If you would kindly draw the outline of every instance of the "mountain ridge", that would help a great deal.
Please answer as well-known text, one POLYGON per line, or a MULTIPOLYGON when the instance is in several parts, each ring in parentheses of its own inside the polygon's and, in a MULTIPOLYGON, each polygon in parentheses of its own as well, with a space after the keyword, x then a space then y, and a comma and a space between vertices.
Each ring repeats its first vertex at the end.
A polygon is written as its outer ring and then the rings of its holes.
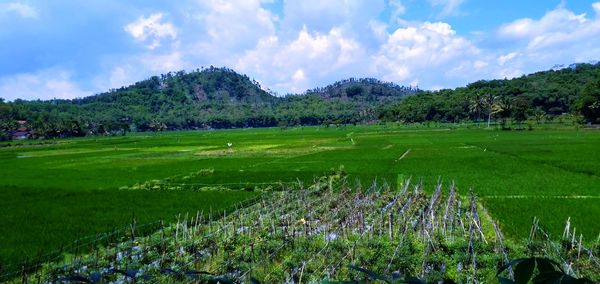
POLYGON ((505 122, 510 118, 518 122, 531 117, 553 117, 567 113, 576 114, 581 122, 599 123, 600 116, 600 64, 577 63, 558 70, 542 71, 511 79, 493 80, 480 80, 459 88, 434 91, 426 91, 372 78, 348 78, 326 86, 307 90, 303 93, 278 96, 266 90, 255 80, 228 68, 209 67, 190 72, 178 71, 151 77, 128 86, 91 96, 69 100, 30 101, 20 100, 6 103, 0 100, 0 140, 14 138, 14 132, 29 132, 24 137, 63 137, 105 134, 124 134, 131 131, 152 131, 211 128, 263 127, 330 124, 367 123, 382 121, 416 122, 433 121, 452 122, 481 120, 484 115, 505 122))

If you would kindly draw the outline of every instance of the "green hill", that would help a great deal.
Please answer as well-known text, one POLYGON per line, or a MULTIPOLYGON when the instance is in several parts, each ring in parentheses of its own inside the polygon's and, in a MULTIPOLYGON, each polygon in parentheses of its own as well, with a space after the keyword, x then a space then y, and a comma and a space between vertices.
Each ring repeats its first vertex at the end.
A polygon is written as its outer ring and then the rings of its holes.
POLYGON ((0 129, 6 139, 21 126, 16 121, 26 121, 25 127, 30 130, 32 136, 57 137, 82 136, 88 134, 115 134, 133 131, 151 131, 208 128, 256 127, 266 127, 296 125, 312 125, 326 123, 353 123, 376 119, 374 107, 388 101, 398 100, 404 96, 416 92, 416 90, 378 81, 373 79, 346 80, 322 89, 318 93, 314 90, 301 95, 290 95, 283 97, 278 97, 262 89, 258 82, 227 68, 212 67, 188 73, 182 71, 155 76, 127 87, 116 89, 93 96, 71 100, 29 101, 19 100, 9 103, 0 103, 0 129))
POLYGON ((513 79, 478 81, 464 87, 434 91, 426 91, 369 78, 363 79, 352 78, 336 82, 328 86, 309 90, 302 94, 293 94, 278 96, 264 90, 259 83, 230 69, 212 67, 187 73, 183 71, 155 76, 129 86, 88 97, 71 100, 30 101, 18 100, 7 103, 0 101, 0 141, 16 137, 68 137, 92 134, 123 134, 130 131, 152 131, 207 128, 229 128, 361 123, 384 121, 416 122, 433 121, 449 122, 472 121, 498 121, 504 124, 510 121, 520 123, 528 119, 546 120, 566 114, 573 114, 579 122, 600 123, 600 63, 592 64, 574 64, 562 69, 539 72, 513 79))
POLYGON ((413 96, 393 105, 387 107, 380 112, 380 118, 385 120, 413 122, 434 121, 454 122, 468 120, 474 121, 491 119, 498 120, 504 123, 509 120, 520 122, 530 118, 537 120, 546 120, 565 114, 574 114, 581 122, 600 123, 600 63, 594 64, 573 64, 566 68, 539 72, 513 79, 493 80, 481 80, 453 90, 445 89, 413 96))

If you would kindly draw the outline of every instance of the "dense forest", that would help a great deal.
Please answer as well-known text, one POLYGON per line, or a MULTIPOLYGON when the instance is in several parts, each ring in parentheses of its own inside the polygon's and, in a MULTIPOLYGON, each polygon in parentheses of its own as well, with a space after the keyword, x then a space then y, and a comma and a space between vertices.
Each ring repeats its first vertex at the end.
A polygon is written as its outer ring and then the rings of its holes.
POLYGON ((332 124, 369 123, 380 121, 417 122, 433 121, 446 122, 477 121, 523 122, 528 119, 547 119, 566 114, 573 114, 582 123, 600 123, 600 64, 575 64, 563 69, 540 72, 508 80, 478 81, 461 88, 435 91, 426 91, 369 78, 365 79, 350 78, 325 87, 309 90, 302 94, 293 94, 278 96, 264 90, 259 83, 230 69, 212 67, 187 73, 182 71, 155 76, 135 84, 88 97, 70 100, 30 101, 20 100, 5 102, 0 98, 0 140, 31 137, 68 137, 90 135, 116 135, 134 131, 154 131, 188 129, 259 127, 332 124))
POLYGON ((580 123, 600 123, 600 64, 573 64, 564 69, 539 72, 513 79, 478 81, 454 90, 446 89, 433 92, 423 92, 405 99, 381 110, 379 118, 388 121, 416 122, 433 121, 449 122, 472 121, 488 121, 493 120, 505 123, 510 120, 519 123, 529 119, 540 121, 554 118, 566 114, 574 115, 580 123))

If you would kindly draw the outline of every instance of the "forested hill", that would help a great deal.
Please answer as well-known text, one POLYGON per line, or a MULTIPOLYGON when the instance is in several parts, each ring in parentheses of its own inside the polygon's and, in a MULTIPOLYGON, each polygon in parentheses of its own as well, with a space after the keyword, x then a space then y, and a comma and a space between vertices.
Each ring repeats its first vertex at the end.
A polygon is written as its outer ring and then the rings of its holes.
POLYGON ((148 99, 165 100, 151 103, 164 103, 168 101, 175 103, 204 103, 208 102, 256 104, 269 103, 274 101, 273 96, 262 90, 258 82, 251 80, 245 75, 239 74, 232 70, 225 68, 215 68, 211 66, 210 68, 189 73, 182 71, 155 76, 143 81, 138 82, 133 85, 110 91, 110 92, 84 98, 73 100, 73 103, 81 105, 93 103, 121 103, 133 105, 141 105, 146 104, 148 99))
POLYGON ((230 69, 213 67, 188 73, 182 71, 155 76, 129 86, 85 98, 70 100, 30 101, 17 100, 9 103, 0 100, 0 140, 28 137, 66 137, 93 134, 123 134, 130 131, 155 131, 185 129, 282 126, 357 123, 381 121, 418 122, 429 121, 457 122, 464 121, 511 121, 519 123, 528 119, 544 120, 567 114, 572 115, 581 122, 600 123, 600 63, 592 64, 572 64, 568 68, 540 72, 508 80, 478 81, 461 88, 435 91, 423 91, 373 79, 346 79, 322 88, 313 89, 297 95, 276 96, 266 91, 255 81, 230 69))
POLYGON ((312 89, 305 92, 308 94, 318 94, 324 98, 348 98, 361 99, 367 101, 386 101, 398 99, 408 94, 415 93, 419 91, 417 88, 401 86, 389 82, 385 82, 372 78, 361 78, 359 79, 353 78, 339 81, 325 87, 312 89))
POLYGON ((388 106, 380 112, 380 119, 394 121, 412 122, 435 121, 453 122, 464 121, 493 120, 505 123, 509 120, 519 122, 529 119, 546 120, 565 115, 571 115, 581 123, 600 123, 600 63, 593 64, 572 64, 562 69, 539 72, 513 79, 478 81, 461 88, 440 90, 433 92, 424 92, 415 96, 411 96, 400 102, 388 106))
POLYGON ((91 134, 121 134, 131 131, 152 131, 209 128, 262 127, 343 123, 356 123, 374 121, 378 118, 377 109, 387 102, 400 100, 404 96, 418 92, 417 90, 371 79, 348 79, 318 90, 311 90, 299 95, 276 96, 264 90, 259 83, 230 69, 212 67, 188 73, 182 71, 155 76, 132 85, 89 97, 71 100, 31 101, 18 100, 10 103, 0 102, 0 139, 22 136, 43 137, 58 137, 81 136, 91 134))

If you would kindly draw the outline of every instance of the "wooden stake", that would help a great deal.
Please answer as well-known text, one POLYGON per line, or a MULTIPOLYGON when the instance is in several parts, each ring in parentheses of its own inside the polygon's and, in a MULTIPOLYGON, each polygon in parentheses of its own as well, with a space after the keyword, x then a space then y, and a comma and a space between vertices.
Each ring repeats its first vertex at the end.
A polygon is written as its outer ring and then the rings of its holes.
POLYGON ((388 227, 389 239, 392 240, 393 238, 393 216, 391 212, 388 216, 388 227))

